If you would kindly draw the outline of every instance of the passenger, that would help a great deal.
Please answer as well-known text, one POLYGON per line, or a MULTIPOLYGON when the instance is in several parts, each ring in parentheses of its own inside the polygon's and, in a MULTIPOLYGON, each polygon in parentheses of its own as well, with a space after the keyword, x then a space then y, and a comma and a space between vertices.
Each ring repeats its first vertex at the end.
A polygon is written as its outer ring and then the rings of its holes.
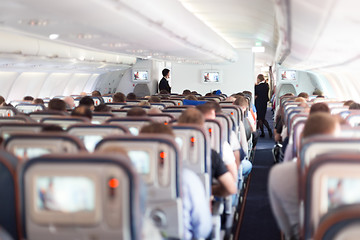
POLYGON ((151 97, 147 100, 151 103, 160 103, 161 101, 161 99, 157 96, 149 96, 151 97))
POLYGON ((91 120, 92 118, 92 112, 89 107, 88 107, 85 105, 79 105, 78 107, 74 108, 72 112, 71 111, 71 116, 74 116, 85 117, 91 120))
MULTIPOLYGON (((192 239, 207 238, 210 234, 212 226, 211 216, 209 203, 207 200, 205 192, 204 187, 199 178, 196 174, 187 168, 183 168, 182 174, 183 212, 183 223, 185 228, 184 239, 192 239)), ((173 137, 175 137, 174 133, 170 127, 161 123, 154 123, 145 126, 140 130, 140 134, 145 133, 156 133, 167 134, 173 137)))
POLYGON ((124 94, 121 92, 116 92, 113 96, 113 103, 124 103, 126 102, 126 98, 125 94, 124 94))
POLYGON ((39 104, 44 105, 44 103, 43 99, 39 98, 37 98, 33 100, 33 104, 38 104, 41 105, 39 104))
POLYGON ((71 109, 75 108, 75 105, 74 98, 70 96, 67 96, 62 100, 65 101, 67 109, 71 109))
POLYGON ((188 89, 187 89, 183 90, 183 91, 182 95, 185 96, 192 94, 190 93, 192 92, 188 89))
POLYGON ((156 107, 152 107, 150 110, 149 109, 147 113, 150 114, 160 114, 163 112, 158 108, 156 107))
POLYGON ((107 113, 111 112, 111 107, 107 106, 109 105, 103 104, 99 104, 99 105, 95 107, 94 112, 100 112, 107 113))
POLYGON ((257 128, 260 128, 261 132, 260 138, 261 137, 265 137, 264 128, 263 130, 263 125, 265 125, 268 130, 269 136, 271 139, 272 137, 272 131, 269 125, 269 124, 265 118, 266 113, 267 109, 267 103, 269 100, 268 94, 269 90, 269 86, 265 81, 265 77, 261 74, 260 73, 257 77, 257 84, 255 87, 255 104, 257 111, 257 124, 258 124, 257 128))
POLYGON ((294 102, 306 103, 306 99, 302 97, 298 97, 294 99, 294 102))
POLYGON ((257 119, 257 111, 255 106, 252 102, 251 99, 252 101, 252 92, 250 91, 243 91, 242 94, 249 99, 249 103, 250 107, 249 110, 255 121, 256 123, 257 119))
POLYGON ((349 106, 353 103, 355 103, 355 101, 351 100, 347 100, 349 101, 345 101, 343 105, 344 106, 349 106))
MULTIPOLYGON (((225 197, 236 193, 237 190, 233 175, 228 171, 224 163, 224 162, 216 151, 212 149, 211 152, 212 172, 212 179, 218 180, 219 184, 212 186, 212 194, 215 196, 221 196, 225 197)), ((205 122, 203 114, 195 108, 189 108, 181 114, 178 120, 178 124, 195 124, 199 125, 203 128, 205 122)))
POLYGON ((0 96, 0 106, 4 106, 2 105, 6 104, 5 98, 2 96, 0 96))
POLYGON ((137 100, 137 99, 136 95, 132 92, 130 93, 128 93, 126 97, 126 100, 129 101, 133 101, 137 100))
POLYGON ((143 108, 139 107, 133 107, 127 111, 127 116, 130 117, 146 117, 147 115, 146 111, 143 108))
POLYGON ((92 92, 92 96, 99 97, 101 97, 102 96, 100 92, 101 91, 95 90, 92 92))
POLYGON ((168 94, 171 93, 171 86, 170 88, 169 83, 167 79, 171 78, 170 77, 170 70, 165 68, 165 69, 162 70, 162 72, 163 78, 160 80, 159 85, 159 91, 161 94, 161 90, 166 90, 168 94))
POLYGON ((79 106, 84 106, 88 107, 91 111, 94 111, 95 107, 94 104, 94 100, 89 96, 85 96, 81 98, 79 102, 79 106))
POLYGON ((23 101, 31 102, 35 99, 31 96, 25 96, 23 99, 23 101))
POLYGON ((187 100, 191 100, 196 101, 199 99, 195 96, 193 95, 188 95, 184 98, 187 100))
POLYGON ((326 103, 321 102, 319 103, 315 103, 311 105, 313 106, 311 106, 309 114, 311 114, 317 112, 321 112, 330 113, 330 109, 326 103))
POLYGON ((349 110, 353 110, 360 109, 360 104, 355 102, 353 103, 349 106, 349 110))
MULTIPOLYGON (((287 162, 280 164, 274 165, 270 171, 268 185, 268 191, 270 199, 271 208, 280 229, 285 235, 286 239, 299 239, 299 217, 298 176, 297 162, 287 162)), ((327 113, 319 112, 309 116, 304 128, 302 138, 304 139, 311 136, 324 134, 336 136, 340 131, 340 126, 336 118, 327 113)))
POLYGON ((138 106, 151 106, 149 102, 147 101, 140 101, 138 104, 138 106))
POLYGON ((309 95, 305 92, 300 92, 302 93, 298 94, 298 97, 301 97, 304 98, 307 102, 309 98, 309 95))
POLYGON ((66 112, 66 104, 63 100, 56 98, 54 98, 50 100, 48 104, 48 109, 50 110, 61 111, 66 112))

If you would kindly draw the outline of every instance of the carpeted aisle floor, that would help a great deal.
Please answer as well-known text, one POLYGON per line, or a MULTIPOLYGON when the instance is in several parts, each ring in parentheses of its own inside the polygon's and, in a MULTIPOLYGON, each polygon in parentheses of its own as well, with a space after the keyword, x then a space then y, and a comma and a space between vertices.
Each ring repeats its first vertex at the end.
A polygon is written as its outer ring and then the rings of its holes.
MULTIPOLYGON (((280 240, 281 236, 271 211, 267 190, 267 182, 269 170, 273 165, 273 159, 271 150, 274 144, 274 140, 270 139, 267 132, 265 132, 266 136, 265 138, 259 138, 255 154, 255 158, 253 164, 253 168, 250 181, 249 188, 245 204, 245 208, 239 236, 239 240, 280 240)), ((272 126, 271 115, 271 111, 268 111, 267 116, 270 126, 272 126)))

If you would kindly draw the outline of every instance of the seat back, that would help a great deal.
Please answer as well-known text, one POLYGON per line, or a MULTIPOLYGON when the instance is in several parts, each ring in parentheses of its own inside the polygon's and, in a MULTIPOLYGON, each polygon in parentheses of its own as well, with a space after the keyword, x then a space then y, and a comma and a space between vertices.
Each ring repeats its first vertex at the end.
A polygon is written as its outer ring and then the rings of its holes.
POLYGON ((172 128, 176 136, 176 141, 180 140, 181 144, 181 151, 183 158, 183 165, 197 174, 201 180, 204 185, 207 196, 210 197, 211 193, 211 155, 208 134, 204 130, 204 129, 196 125, 185 124, 187 125, 173 125, 172 128))
POLYGON ((175 119, 178 119, 179 117, 185 109, 166 109, 162 110, 163 113, 172 115, 175 119))
POLYGON ((140 181, 139 177, 129 162, 128 158, 120 154, 116 156, 103 154, 83 154, 70 155, 48 155, 34 159, 25 163, 21 173, 23 219, 25 230, 26 239, 30 240, 37 239, 51 239, 55 240, 66 239, 119 239, 141 239, 141 214, 140 181))
POLYGON ((7 151, 11 152, 21 160, 24 161, 46 154, 53 153, 76 153, 82 151, 86 151, 86 149, 82 142, 77 138, 73 136, 67 134, 61 133, 53 133, 42 133, 34 134, 30 133, 14 134, 5 140, 4 147, 7 151))
POLYGON ((20 213, 19 208, 18 209, 20 199, 18 187, 18 178, 17 174, 16 169, 18 165, 18 159, 13 155, 3 150, 0 150, 0 189, 1 187, 0 196, 0 225, 10 234, 13 239, 21 239, 22 234, 20 213))
POLYGON ((41 120, 41 119, 50 117, 65 116, 69 116, 69 114, 65 112, 61 111, 47 110, 43 111, 40 111, 32 112, 29 114, 30 118, 38 122, 42 121, 41 120))
POLYGON ((11 134, 18 133, 38 133, 42 131, 42 129, 45 125, 46 124, 38 123, 20 123, 16 122, 12 123, 8 122, 10 123, 1 123, 0 126, 0 135, 3 139, 7 139, 11 134))
POLYGON ((0 117, 12 117, 16 115, 17 113, 18 112, 16 108, 8 106, 1 106, 0 109, 0 117))
POLYGON ((129 132, 127 127, 118 125, 110 124, 95 125, 91 124, 78 124, 76 125, 72 125, 68 127, 67 132, 71 135, 75 136, 82 140, 88 152, 93 152, 97 143, 101 141, 105 136, 114 135, 119 135, 128 134, 129 132))
POLYGON ((89 119, 84 117, 66 116, 59 116, 55 117, 46 117, 42 119, 41 118, 41 123, 51 124, 55 124, 60 126, 65 130, 66 130, 68 126, 75 124, 84 123, 89 123, 90 120, 89 119))
POLYGON ((94 124, 101 124, 105 122, 106 120, 111 118, 114 117, 114 114, 110 113, 94 112, 93 111, 92 116, 91 122, 94 124))
POLYGON ((216 116, 216 121, 217 119, 220 123, 223 131, 224 139, 226 141, 230 142, 230 136, 231 132, 233 129, 233 124, 229 116, 225 114, 217 113, 216 116))
POLYGON ((27 114, 32 112, 41 111, 45 110, 45 106, 41 104, 22 103, 20 104, 18 104, 15 108, 20 112, 27 114))
POLYGON ((163 113, 158 113, 160 114, 148 114, 148 116, 152 121, 157 122, 168 124, 169 123, 175 119, 172 115, 163 113))
POLYGON ((353 191, 360 188, 360 153, 332 153, 319 156, 311 162, 306 172, 305 178, 306 196, 304 205, 305 207, 305 222, 304 233, 305 239, 309 239, 313 237, 315 231, 318 229, 321 218, 328 212, 340 206, 351 204, 360 204, 360 191, 353 191))
POLYGON ((20 123, 33 122, 35 121, 29 117, 25 115, 15 115, 17 116, 4 117, 0 117, 0 123, 12 123, 16 122, 20 123))
POLYGON ((350 125, 354 127, 356 126, 360 126, 360 111, 351 111, 349 115, 346 118, 347 121, 350 125))
POLYGON ((210 143, 211 149, 213 149, 219 153, 221 156, 222 154, 222 145, 225 140, 225 138, 222 126, 220 122, 218 120, 214 119, 207 119, 205 122, 205 129, 208 133, 210 137, 210 143))
POLYGON ((224 113, 228 113, 229 114, 233 117, 234 117, 236 123, 238 126, 243 119, 243 115, 242 112, 240 108, 234 105, 222 105, 221 108, 224 113))
POLYGON ((124 102, 125 103, 117 103, 109 102, 105 104, 110 107, 111 107, 112 110, 119 109, 121 109, 123 106, 128 105, 124 102))
POLYGON ((138 135, 141 128, 143 126, 152 122, 152 121, 150 118, 146 117, 126 117, 122 118, 112 118, 107 120, 106 123, 111 124, 118 124, 124 126, 126 126, 129 130, 129 132, 133 135, 138 135))
POLYGON ((106 137, 96 145, 96 150, 108 151, 108 149, 115 148, 120 146, 127 150, 129 156, 135 167, 142 176, 147 185, 147 193, 148 201, 147 206, 150 216, 154 222, 161 230, 165 232, 166 236, 172 238, 182 238, 183 231, 182 218, 181 182, 181 169, 179 151, 177 146, 173 139, 167 135, 155 134, 143 134, 138 136, 114 136, 106 137))
POLYGON ((166 108, 166 105, 162 103, 150 103, 152 109, 153 108, 157 108, 161 110, 162 110, 166 108))
POLYGON ((111 96, 102 96, 103 99, 105 104, 108 103, 112 103, 113 101, 113 97, 111 96))

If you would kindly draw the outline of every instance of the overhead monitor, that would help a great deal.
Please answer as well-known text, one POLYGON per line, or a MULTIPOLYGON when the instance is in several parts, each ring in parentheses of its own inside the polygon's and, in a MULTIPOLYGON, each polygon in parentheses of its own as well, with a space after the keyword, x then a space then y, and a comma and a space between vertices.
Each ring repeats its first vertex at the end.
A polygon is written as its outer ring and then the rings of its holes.
POLYGON ((220 83, 222 79, 221 80, 222 76, 220 75, 222 75, 220 70, 203 70, 201 74, 202 82, 203 83, 220 83))
POLYGON ((132 81, 135 82, 149 82, 150 80, 149 71, 147 70, 138 70, 134 69, 132 73, 132 81))
POLYGON ((297 79, 296 71, 294 70, 282 70, 281 73, 281 80, 288 81, 296 81, 297 79))

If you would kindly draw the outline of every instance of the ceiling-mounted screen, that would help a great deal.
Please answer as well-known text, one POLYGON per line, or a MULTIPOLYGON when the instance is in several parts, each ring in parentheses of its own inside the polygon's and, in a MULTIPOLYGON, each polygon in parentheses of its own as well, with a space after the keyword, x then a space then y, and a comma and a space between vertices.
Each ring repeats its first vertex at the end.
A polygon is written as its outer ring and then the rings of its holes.
POLYGON ((281 71, 281 80, 284 80, 293 81, 297 80, 296 71, 294 70, 285 70, 281 71))
POLYGON ((222 76, 221 71, 217 70, 203 70, 201 74, 202 82, 205 83, 220 83, 222 79, 221 78, 222 76))

